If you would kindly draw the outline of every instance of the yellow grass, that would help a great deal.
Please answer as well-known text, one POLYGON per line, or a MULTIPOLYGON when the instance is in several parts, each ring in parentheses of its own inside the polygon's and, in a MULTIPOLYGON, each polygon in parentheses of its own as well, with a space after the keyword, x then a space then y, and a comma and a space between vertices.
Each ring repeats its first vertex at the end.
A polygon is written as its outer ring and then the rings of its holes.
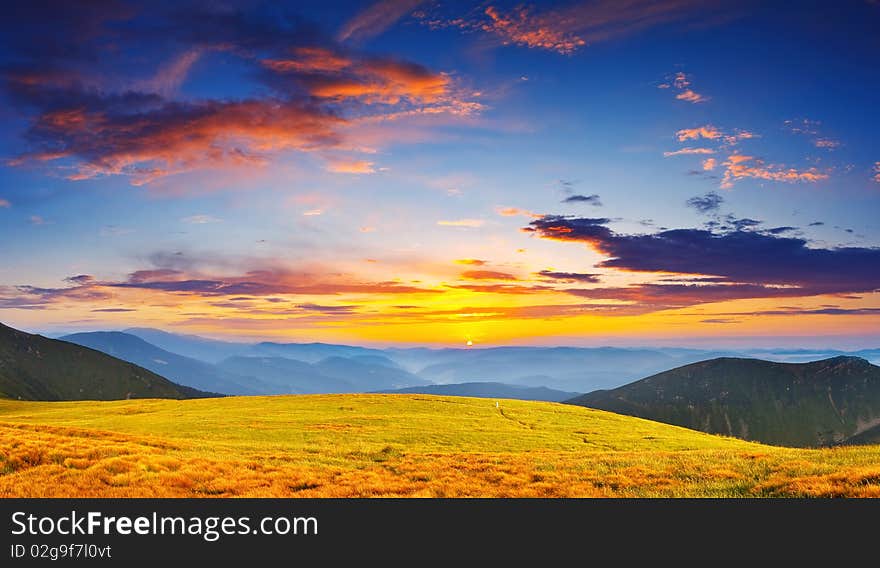
POLYGON ((190 497, 194 496, 319 497, 407 496, 414 497, 748 497, 759 496, 880 497, 880 446, 809 450, 770 447, 580 407, 538 402, 503 401, 497 410, 493 400, 417 395, 318 395, 310 396, 254 397, 178 401, 160 400, 46 403, 0 400, 0 497, 190 497))

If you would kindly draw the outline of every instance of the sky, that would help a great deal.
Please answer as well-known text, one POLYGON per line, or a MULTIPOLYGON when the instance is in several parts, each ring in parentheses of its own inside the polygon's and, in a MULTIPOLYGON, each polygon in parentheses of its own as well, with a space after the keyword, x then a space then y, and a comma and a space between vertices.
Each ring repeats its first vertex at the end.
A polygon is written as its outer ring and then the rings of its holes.
POLYGON ((144 327, 237 340, 316 341, 371 345, 727 345, 859 348, 880 345, 880 34, 880 2, 763 2, 608 0, 521 3, 382 0, 375 2, 132 2, 102 0, 80 3, 41 0, 5 6, 0 41, 0 322, 22 329, 47 333, 144 327))

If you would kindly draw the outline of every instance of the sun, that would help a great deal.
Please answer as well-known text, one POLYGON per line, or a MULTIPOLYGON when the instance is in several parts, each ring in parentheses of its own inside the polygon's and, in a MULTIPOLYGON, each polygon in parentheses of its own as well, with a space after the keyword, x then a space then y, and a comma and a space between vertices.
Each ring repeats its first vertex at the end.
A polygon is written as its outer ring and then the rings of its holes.
POLYGON ((473 341, 469 339, 468 339, 466 343, 466 346, 469 347, 473 346, 473 341))

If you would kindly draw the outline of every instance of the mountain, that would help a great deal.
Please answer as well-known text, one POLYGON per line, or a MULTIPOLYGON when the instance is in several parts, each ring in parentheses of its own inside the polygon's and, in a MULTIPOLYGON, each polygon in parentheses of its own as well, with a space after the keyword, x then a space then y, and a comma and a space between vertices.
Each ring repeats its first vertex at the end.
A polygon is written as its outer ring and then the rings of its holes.
POLYGON ((612 390, 592 392, 573 399, 569 403, 648 419, 711 433, 727 435, 770 444, 805 447, 863 443, 880 440, 880 368, 863 359, 848 355, 807 363, 780 363, 755 359, 719 358, 679 367, 612 390))
POLYGON ((424 394, 499 399, 533 400, 537 401, 560 402, 570 399, 578 394, 541 387, 527 387, 494 382, 474 382, 472 383, 465 383, 419 386, 392 390, 378 391, 387 394, 424 394))
POLYGON ((682 360, 658 350, 603 347, 597 348, 553 347, 500 347, 480 349, 388 349, 389 356, 410 371, 416 369, 419 376, 436 383, 487 382, 501 382, 525 386, 544 386, 564 391, 583 392, 618 386, 649 374, 664 370, 679 364, 701 359, 697 354, 691 354, 692 359, 682 360))
POLYGON ((232 395, 246 395, 263 394, 265 390, 257 379, 238 375, 218 368, 214 365, 167 351, 149 343, 137 336, 121 332, 89 332, 64 336, 60 339, 97 350, 112 356, 141 366, 176 382, 196 389, 232 395))
POLYGON ((251 354, 252 344, 231 342, 214 340, 194 335, 175 334, 151 328, 128 328, 123 332, 138 337, 155 346, 170 352, 209 363, 217 363, 231 356, 251 354))
POLYGON ((0 396, 28 400, 113 400, 131 398, 172 398, 176 399, 206 397, 214 395, 174 383, 146 369, 86 347, 63 341, 25 333, 0 324, 0 396))
POLYGON ((352 384, 358 393, 386 389, 395 389, 412 386, 421 386, 431 384, 431 381, 425 379, 401 369, 362 359, 358 360, 336 356, 325 358, 312 366, 322 375, 346 381, 352 384))
POLYGON ((228 372, 259 377, 262 383, 267 386, 261 394, 304 394, 358 392, 357 388, 350 382, 346 380, 321 374, 313 365, 301 361, 280 357, 232 357, 220 363, 219 368, 228 372))

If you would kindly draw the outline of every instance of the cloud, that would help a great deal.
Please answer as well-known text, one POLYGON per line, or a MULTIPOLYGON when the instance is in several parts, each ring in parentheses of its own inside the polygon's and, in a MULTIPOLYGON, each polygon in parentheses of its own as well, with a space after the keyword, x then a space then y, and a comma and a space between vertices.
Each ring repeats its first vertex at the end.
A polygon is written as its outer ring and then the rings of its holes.
POLYGON ((816 315, 846 316, 859 315, 880 315, 880 308, 875 307, 853 308, 824 307, 822 308, 792 308, 790 307, 772 310, 764 310, 748 312, 739 312, 728 314, 720 314, 724 315, 751 316, 793 316, 816 315))
POLYGON ((136 309, 126 308, 99 308, 90 310, 90 311, 94 313, 119 313, 136 312, 136 309))
POLYGON ((647 29, 672 22, 697 19, 722 5, 715 2, 706 3, 695 0, 665 0, 660 2, 648 0, 630 0, 623 2, 607 0, 577 2, 564 6, 539 12, 528 6, 520 6, 507 11, 491 5, 477 14, 449 18, 423 13, 416 15, 422 22, 433 29, 444 28, 454 28, 473 33, 481 33, 497 39, 502 44, 551 51, 568 56, 585 46, 634 34, 647 29))
POLYGON ((717 164, 717 160, 714 158, 709 158, 702 161, 702 166, 704 171, 713 171, 717 164))
POLYGON ((7 200, 2 198, 0 198, 0 208, 9 208, 11 207, 11 203, 7 200))
POLYGON ((536 218, 541 216, 530 211, 514 207, 499 207, 495 209, 499 215, 511 217, 512 216, 523 216, 536 218))
MULTIPOLYGON (((374 145, 388 139, 373 137, 367 145, 357 138, 371 135, 358 127, 368 120, 388 122, 413 117, 474 116, 484 105, 461 98, 451 76, 409 61, 363 53, 338 44, 285 6, 260 5, 243 11, 206 3, 144 13, 119 4, 101 2, 76 10, 56 6, 49 21, 37 7, 21 7, 18 28, 10 39, 16 62, 0 69, 3 90, 30 124, 25 132, 26 150, 12 164, 35 163, 54 168, 73 181, 122 174, 135 185, 145 185, 170 175, 205 169, 266 166, 282 152, 326 152, 374 145), (194 65, 219 52, 245 72, 233 82, 220 85, 214 98, 180 97, 178 91, 194 65), (149 77, 142 77, 142 60, 166 55, 166 44, 174 44, 177 53, 149 77), (120 34, 115 23, 124 21, 126 34, 120 34)), ((374 11, 404 9, 405 2, 385 2, 374 6, 374 11)), ((351 37, 365 33, 369 26, 354 26, 351 37)), ((367 164, 358 164, 362 174, 367 164)))
POLYGON ((435 223, 439 226, 458 227, 472 228, 476 228, 480 227, 484 225, 484 221, 480 219, 459 219, 457 220, 440 220, 435 223))
POLYGON ((155 93, 167 98, 174 95, 185 80, 191 68, 201 57, 204 51, 200 48, 193 48, 185 51, 160 68, 154 76, 146 80, 138 81, 133 85, 133 90, 148 93, 155 93))
POLYGON ((302 215, 305 216, 318 216, 323 215, 324 211, 323 209, 318 208, 316 209, 311 209, 303 212, 302 215))
POLYGON ((489 261, 478 259, 465 258, 467 259, 459 259, 455 260, 456 264, 469 265, 478 266, 482 266, 486 265, 489 261))
POLYGON ((369 39, 380 35, 423 2, 420 0, 380 0, 360 12, 344 24, 337 34, 337 39, 342 42, 349 41, 357 42, 369 39))
POLYGON ((703 214, 714 213, 719 210, 725 199, 720 195, 714 192, 709 192, 701 196, 690 197, 686 202, 687 206, 692 208, 698 212, 703 214))
POLYGON ((360 174, 369 174, 376 173, 374 162, 363 160, 337 159, 328 160, 326 170, 332 172, 337 173, 360 174))
POLYGON ((469 280, 518 280, 518 278, 511 274, 503 272, 486 270, 473 270, 460 273, 461 278, 469 280))
POLYGON ((33 215, 28 218, 29 224, 37 226, 47 225, 52 223, 41 216, 37 215, 33 215))
POLYGON ((584 195, 578 194, 574 194, 576 195, 571 195, 562 200, 562 203, 587 203, 597 207, 602 205, 599 194, 584 195))
POLYGON ((447 288, 454 289, 472 291, 470 292, 520 295, 524 295, 551 290, 554 288, 548 286, 536 285, 498 284, 460 284, 458 285, 446 285, 447 288))
POLYGON ((708 148, 695 148, 688 147, 675 151, 668 151, 663 153, 663 157, 668 157, 682 155, 698 155, 713 154, 716 152, 712 149, 708 148))
POLYGON ((679 71, 668 82, 658 85, 659 88, 667 89, 672 88, 679 91, 676 95, 676 99, 696 104, 708 101, 710 97, 705 96, 696 92, 690 88, 691 84, 691 80, 686 73, 679 71))
POLYGON ((794 134, 802 134, 812 136, 818 135, 818 128, 822 123, 819 121, 807 119, 790 119, 783 122, 783 128, 794 134))
POLYGON ((878 161, 874 163, 873 170, 874 174, 872 177, 873 181, 880 183, 880 161, 878 161))
POLYGON ((600 274, 564 272, 560 272, 549 270, 543 270, 535 274, 542 277, 561 281, 567 283, 581 282, 596 283, 600 281, 600 274))
POLYGON ((687 89, 682 92, 676 95, 676 99, 696 104, 708 101, 709 97, 699 94, 690 89, 687 89))
POLYGON ((701 229, 672 229, 650 234, 619 234, 607 227, 608 219, 578 218, 549 215, 533 221, 525 230, 546 239, 583 243, 607 258, 598 263, 598 267, 634 272, 706 275, 725 279, 721 282, 670 284, 648 282, 621 288, 594 288, 567 292, 583 297, 631 301, 657 309, 744 298, 801 297, 831 294, 865 293, 880 290, 880 248, 839 247, 835 248, 813 248, 803 239, 754 230, 738 229, 723 232, 701 229))
POLYGON ((696 140, 701 138, 713 140, 718 139, 722 137, 722 132, 717 127, 710 125, 707 125, 698 127, 678 130, 675 135, 679 141, 696 140))
POLYGON ((761 159, 741 154, 731 154, 723 164, 726 168, 723 175, 721 184, 721 188, 729 188, 733 186, 734 182, 746 178, 750 178, 784 182, 788 183, 803 182, 814 183, 829 178, 828 174, 820 171, 815 167, 811 167, 804 170, 800 170, 779 165, 767 164, 761 159))
POLYGON ((814 146, 818 148, 833 150, 839 147, 841 144, 839 141, 828 138, 819 138, 814 141, 814 146))
POLYGON ((182 222, 190 224, 206 224, 217 223, 222 222, 222 219, 209 215, 201 214, 186 217, 181 219, 182 222))

